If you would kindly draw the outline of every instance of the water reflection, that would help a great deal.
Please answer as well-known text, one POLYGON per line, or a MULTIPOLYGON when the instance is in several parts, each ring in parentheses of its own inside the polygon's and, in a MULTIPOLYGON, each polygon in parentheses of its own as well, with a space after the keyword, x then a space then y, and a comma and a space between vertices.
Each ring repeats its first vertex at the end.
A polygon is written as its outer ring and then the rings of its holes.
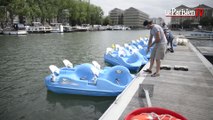
POLYGON ((109 105, 114 101, 115 97, 96 97, 88 96, 74 95, 56 94, 49 91, 47 91, 47 94, 46 99, 52 107, 49 107, 49 110, 57 114, 55 115, 54 113, 53 116, 57 116, 58 111, 60 111, 60 113, 63 113, 69 112, 68 116, 72 119, 74 120, 77 119, 82 119, 82 115, 86 118, 92 120, 97 120, 104 112, 109 105), (71 110, 73 111, 71 112, 68 111, 71 110), (63 109, 63 112, 62 111, 63 109))

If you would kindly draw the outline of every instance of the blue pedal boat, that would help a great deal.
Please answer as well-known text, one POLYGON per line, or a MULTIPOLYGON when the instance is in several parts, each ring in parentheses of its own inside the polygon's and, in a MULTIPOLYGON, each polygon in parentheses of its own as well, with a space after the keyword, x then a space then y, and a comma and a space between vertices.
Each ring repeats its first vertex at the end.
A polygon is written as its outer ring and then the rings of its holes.
POLYGON ((105 62, 106 62, 112 65, 121 65, 126 67, 131 71, 135 72, 139 72, 139 71, 143 65, 144 65, 148 62, 147 59, 138 52, 132 52, 132 53, 126 49, 122 47, 118 47, 120 48, 114 50, 111 48, 107 48, 105 55, 104 53, 104 58, 105 62))
POLYGON ((133 41, 129 44, 124 44, 125 48, 131 51, 132 50, 136 50, 137 51, 148 60, 150 59, 152 49, 154 48, 152 47, 151 47, 149 52, 147 54, 147 47, 148 49, 147 45, 143 44, 143 47, 138 40, 137 42, 133 41))
MULTIPOLYGON (((60 68, 60 69, 53 65, 50 65, 49 67, 52 73, 52 74, 46 77, 45 80, 45 84, 48 90, 54 92, 54 93, 67 94, 74 94, 92 96, 116 96, 120 94, 133 79, 134 77, 129 71, 128 69, 122 66, 106 67, 102 70, 98 67, 92 64, 88 63, 83 63, 85 64, 77 65, 73 68, 71 64, 65 64, 66 67, 60 68)), ((66 63, 67 61, 63 62, 66 63)))

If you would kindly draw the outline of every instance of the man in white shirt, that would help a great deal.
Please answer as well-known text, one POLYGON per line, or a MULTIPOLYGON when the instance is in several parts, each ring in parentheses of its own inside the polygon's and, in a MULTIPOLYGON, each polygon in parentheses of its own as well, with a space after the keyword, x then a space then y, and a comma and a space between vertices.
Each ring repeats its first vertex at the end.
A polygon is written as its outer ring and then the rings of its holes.
POLYGON ((162 27, 156 24, 152 24, 152 21, 146 21, 148 20, 144 21, 143 25, 149 29, 150 29, 150 35, 149 39, 147 53, 150 49, 150 46, 151 48, 154 44, 154 49, 153 47, 150 59, 150 65, 149 69, 143 71, 150 73, 152 73, 152 69, 155 59, 156 61, 156 72, 150 76, 155 77, 160 76, 160 69, 161 61, 164 57, 166 48, 167 40, 166 38, 163 30, 162 27), (152 42, 153 36, 155 40, 153 41, 152 42))

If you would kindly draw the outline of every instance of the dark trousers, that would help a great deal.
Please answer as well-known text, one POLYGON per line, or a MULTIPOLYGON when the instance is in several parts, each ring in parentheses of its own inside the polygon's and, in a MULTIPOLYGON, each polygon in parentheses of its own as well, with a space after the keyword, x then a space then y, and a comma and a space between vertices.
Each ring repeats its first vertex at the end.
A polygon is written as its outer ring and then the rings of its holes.
POLYGON ((168 39, 167 37, 167 42, 168 40, 167 45, 171 44, 170 45, 170 50, 173 51, 173 38, 169 37, 168 39))

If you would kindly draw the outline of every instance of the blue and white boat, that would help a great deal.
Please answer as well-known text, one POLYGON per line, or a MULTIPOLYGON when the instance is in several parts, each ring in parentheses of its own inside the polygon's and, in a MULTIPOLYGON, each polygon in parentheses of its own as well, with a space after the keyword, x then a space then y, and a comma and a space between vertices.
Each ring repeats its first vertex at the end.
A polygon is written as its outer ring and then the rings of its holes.
POLYGON ((148 61, 145 57, 140 54, 140 53, 133 50, 134 51, 130 51, 124 48, 119 46, 120 47, 116 47, 115 50, 111 48, 107 48, 105 55, 104 53, 104 58, 105 62, 106 62, 112 65, 121 65, 126 67, 131 71, 135 72, 139 72, 139 71, 143 65, 145 65, 148 61))
POLYGON ((147 54, 147 46, 141 46, 140 44, 134 43, 130 43, 132 44, 124 44, 124 47, 131 52, 133 51, 138 52, 142 55, 145 59, 146 60, 150 59, 152 49, 154 48, 152 47, 151 47, 149 52, 147 54))
POLYGON ((56 93, 65 94, 75 94, 93 96, 118 96, 133 79, 135 77, 130 73, 128 69, 122 66, 106 67, 102 70, 101 71, 100 66, 97 62, 93 62, 93 64, 86 63, 79 65, 74 66, 67 60, 63 61, 66 67, 60 68, 60 69, 53 65, 50 65, 49 67, 52 73, 52 74, 46 77, 45 80, 45 84, 48 90, 56 93))

